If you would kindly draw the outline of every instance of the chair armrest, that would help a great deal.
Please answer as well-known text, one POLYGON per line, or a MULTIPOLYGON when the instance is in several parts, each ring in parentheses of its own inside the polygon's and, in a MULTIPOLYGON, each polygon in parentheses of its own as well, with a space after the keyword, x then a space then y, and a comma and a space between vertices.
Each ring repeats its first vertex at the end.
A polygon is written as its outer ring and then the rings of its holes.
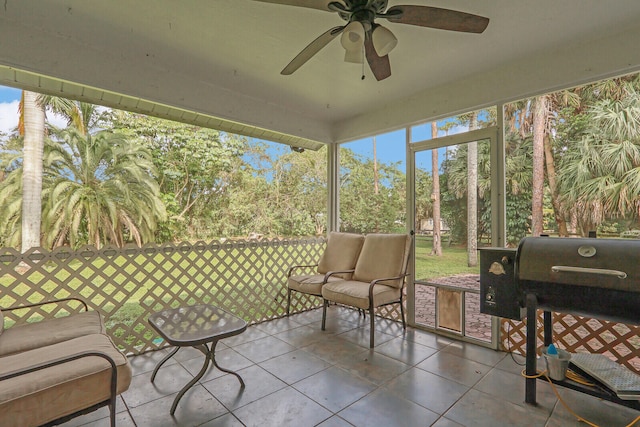
POLYGON ((45 301, 37 303, 30 304, 12 307, 6 308, 2 308, 3 311, 11 311, 29 308, 37 307, 49 304, 57 304, 62 302, 75 301, 80 302, 84 307, 85 311, 88 311, 88 306, 86 302, 82 299, 73 297, 68 297, 70 298, 65 298, 53 300, 45 301))
POLYGON ((295 269, 304 268, 313 268, 318 266, 318 264, 313 264, 315 265, 295 265, 289 268, 287 276, 287 278, 290 277, 295 269))
POLYGON ((323 282, 323 284, 327 283, 328 279, 332 276, 337 274, 352 273, 356 270, 354 269, 348 269, 350 270, 331 271, 327 272, 324 277, 323 282))
POLYGON ((111 374, 110 395, 112 400, 117 394, 117 367, 115 361, 108 355, 104 353, 96 351, 85 351, 50 361, 34 365, 24 369, 12 371, 2 375, 0 375, 0 381, 6 380, 42 370, 51 367, 71 362, 75 360, 87 357, 100 357, 106 360, 111 366, 111 374))
MULTIPOLYGON (((370 282, 369 289, 369 297, 372 302, 373 299, 373 290, 374 286, 380 282, 395 280, 404 279, 410 274, 406 273, 401 275, 393 277, 385 278, 374 279, 374 280, 370 282)), ((399 288, 402 290, 404 286, 404 280, 402 282, 402 286, 399 288)))

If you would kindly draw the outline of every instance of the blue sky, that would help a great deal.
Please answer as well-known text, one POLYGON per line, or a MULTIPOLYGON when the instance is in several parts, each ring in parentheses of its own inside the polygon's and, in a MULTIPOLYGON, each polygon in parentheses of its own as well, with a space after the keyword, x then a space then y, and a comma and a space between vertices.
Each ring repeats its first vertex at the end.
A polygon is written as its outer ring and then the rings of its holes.
MULTIPOLYGON (((406 138, 404 129, 375 136, 376 148, 376 152, 378 159, 386 163, 402 162, 400 167, 403 169, 406 159, 406 153, 405 144, 406 138)), ((355 152, 368 158, 373 158, 373 137, 363 139, 343 144, 343 147, 350 149, 355 152)))
POLYGON ((21 90, 4 86, 0 86, 0 103, 9 103, 16 100, 19 100, 21 95, 21 90))
POLYGON ((2 86, 0 86, 0 133, 9 133, 17 126, 18 120, 18 105, 21 94, 21 90, 2 86))
MULTIPOLYGON (((379 160, 385 163, 391 163, 400 162, 399 169, 406 172, 406 151, 405 147, 406 139, 405 129, 401 129, 392 132, 376 136, 376 153, 379 160)), ((373 158, 373 137, 371 137, 344 144, 343 146, 350 149, 355 152, 368 158, 373 158)), ((412 126, 412 142, 418 142, 431 139, 431 122, 421 125, 412 126)), ((431 153, 430 149, 426 155, 421 155, 416 157, 417 167, 426 170, 431 170, 431 153)), ((466 127, 456 126, 449 130, 449 135, 466 131, 466 127)), ((441 165, 444 159, 445 147, 438 150, 440 154, 439 160, 441 165)), ((437 133, 439 137, 445 136, 445 131, 441 130, 437 133)), ((440 121, 437 125, 441 126, 451 119, 440 121)))
MULTIPOLYGON (((19 115, 18 107, 21 96, 21 90, 3 86, 0 86, 0 133, 4 133, 9 134, 17 127, 19 115)), ((64 126, 67 121, 60 116, 48 114, 48 118, 51 123, 57 126, 64 126)))

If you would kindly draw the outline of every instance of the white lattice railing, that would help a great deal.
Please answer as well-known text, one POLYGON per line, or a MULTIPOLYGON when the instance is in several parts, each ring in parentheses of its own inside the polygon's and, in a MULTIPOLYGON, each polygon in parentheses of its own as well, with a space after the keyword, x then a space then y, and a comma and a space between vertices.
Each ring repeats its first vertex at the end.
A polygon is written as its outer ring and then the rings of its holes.
MULTIPOLYGON (((640 326, 619 323, 569 314, 553 312, 553 341, 567 351, 574 352, 600 353, 640 374, 640 326)), ((521 322, 502 318, 501 325, 501 344, 503 349, 526 355, 526 320, 521 322)), ((537 319, 537 351, 540 352, 543 346, 543 312, 539 309, 537 319)))
MULTIPOLYGON (((200 303, 212 303, 236 314, 252 324, 282 316, 286 307, 286 274, 291 264, 315 264, 325 248, 324 238, 303 238, 287 240, 234 240, 161 245, 131 246, 120 249, 84 247, 76 251, 61 247, 51 252, 40 249, 34 249, 24 254, 9 248, 0 249, 0 308, 68 297, 79 297, 87 301, 91 309, 99 311, 104 315, 108 331, 118 346, 127 353, 136 354, 161 347, 146 320, 150 314, 163 308, 200 303)), ((7 325, 38 320, 44 316, 61 316, 80 309, 76 304, 65 307, 46 306, 35 310, 7 313, 7 325)), ((319 306, 321 302, 316 298, 295 293, 291 306, 294 312, 319 306)))

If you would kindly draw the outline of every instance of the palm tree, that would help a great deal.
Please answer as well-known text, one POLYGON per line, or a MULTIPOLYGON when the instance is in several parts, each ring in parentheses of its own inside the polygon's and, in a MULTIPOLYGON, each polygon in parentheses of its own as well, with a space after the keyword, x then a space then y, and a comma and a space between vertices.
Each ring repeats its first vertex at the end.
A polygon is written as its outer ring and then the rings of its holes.
POLYGON ((85 134, 72 126, 57 132, 46 167, 46 184, 43 197, 46 201, 43 216, 43 226, 47 230, 45 241, 48 246, 54 247, 69 242, 72 247, 84 242, 100 247, 107 242, 121 247, 129 238, 140 245, 153 239, 158 220, 164 220, 166 215, 164 206, 159 196, 159 188, 154 176, 155 170, 150 152, 138 144, 129 142, 121 136, 107 131, 85 134))
MULTIPOLYGON (((42 176, 43 172, 42 161, 46 134, 45 130, 46 120, 45 110, 48 109, 56 113, 67 115, 70 123, 75 122, 79 128, 84 129, 75 103, 66 99, 43 95, 28 91, 23 91, 19 107, 19 118, 18 133, 23 137, 23 162, 21 178, 21 200, 22 204, 20 216, 21 220, 21 252, 25 252, 30 248, 40 246, 41 242, 41 208, 42 176)), ((9 240, 15 239, 18 235, 14 235, 9 240)), ((13 219, 17 218, 13 212, 13 219)))
POLYGON ((566 219, 568 209, 562 202, 559 191, 558 184, 556 167, 557 157, 561 157, 563 153, 563 147, 556 145, 554 135, 557 135, 558 117, 562 112, 567 111, 571 112, 572 116, 578 113, 578 109, 581 104, 580 90, 573 89, 557 92, 547 95, 547 99, 548 107, 546 113, 545 121, 547 124, 544 129, 543 141, 544 159, 551 203, 553 208, 554 219, 557 225, 557 229, 559 237, 569 237, 569 232, 566 219))
POLYGON ((544 185, 544 137, 547 132, 548 102, 548 95, 543 95, 536 98, 533 103, 533 186, 532 209, 532 220, 531 224, 533 236, 539 236, 543 231, 543 207, 544 185))
MULTIPOLYGON (((65 130, 49 129, 54 139, 46 138, 43 153, 36 164, 44 167, 42 182, 43 191, 38 191, 37 199, 42 203, 42 208, 20 208, 23 204, 23 177, 27 171, 27 163, 19 150, 4 153, 2 161, 3 169, 8 172, 0 185, 0 196, 4 202, 0 215, 0 227, 5 245, 16 246, 20 243, 21 230, 19 226, 22 217, 37 213, 39 226, 42 211, 43 246, 52 247, 69 242, 74 246, 81 243, 90 243, 100 247, 105 241, 119 246, 129 239, 141 244, 152 240, 157 220, 164 219, 165 211, 154 176, 155 171, 150 153, 138 144, 131 144, 123 137, 104 131, 94 132, 103 115, 94 105, 74 102, 57 98, 40 96, 40 101, 56 111, 65 111, 70 126, 65 130)), ((40 237, 37 244, 30 246, 40 246, 40 237)), ((23 244, 23 251, 29 248, 23 244)))
POLYGON ((586 110, 588 126, 578 144, 573 144, 563 157, 559 175, 560 184, 566 203, 577 206, 583 235, 597 227, 600 223, 609 218, 616 217, 637 219, 640 215, 640 94, 632 82, 625 82, 622 89, 625 94, 613 99, 598 101, 586 110))
MULTIPOLYGON (((442 256, 441 229, 441 205, 440 184, 438 150, 436 149, 432 149, 432 174, 433 190, 432 194, 433 230, 433 246, 431 255, 442 256)), ((437 122, 431 122, 432 139, 437 138, 438 129, 437 126, 437 122)))
MULTIPOLYGON (((477 141, 468 142, 467 153, 467 246, 467 262, 469 267, 476 266, 478 262, 477 253, 478 227, 478 219, 477 215, 478 205, 478 145, 477 141)), ((469 119, 469 132, 478 129, 477 116, 477 112, 471 112, 469 119)))
POLYGON ((43 104, 38 99, 38 94, 23 90, 21 106, 21 128, 24 132, 24 153, 22 171, 22 214, 21 251, 26 252, 29 248, 40 246, 41 222, 42 161, 45 133, 45 113, 43 104))
MULTIPOLYGON (((0 207, 0 246, 5 247, 13 247, 20 248, 21 243, 22 201, 22 163, 23 155, 22 151, 11 147, 5 147, 6 151, 1 152, 2 159, 0 163, 4 177, 0 183, 0 199, 3 203, 0 207)), ((10 141, 10 144, 17 141, 10 141)))

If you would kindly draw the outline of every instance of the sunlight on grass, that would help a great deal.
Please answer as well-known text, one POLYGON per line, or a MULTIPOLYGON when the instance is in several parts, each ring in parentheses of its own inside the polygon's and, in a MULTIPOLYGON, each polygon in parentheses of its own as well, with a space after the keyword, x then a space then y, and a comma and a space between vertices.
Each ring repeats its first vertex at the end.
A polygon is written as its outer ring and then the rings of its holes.
POLYGON ((415 274, 416 280, 425 280, 458 274, 479 274, 479 265, 475 267, 468 267, 466 247, 454 246, 449 246, 445 241, 443 244, 441 257, 430 255, 432 248, 433 242, 431 237, 423 236, 416 236, 416 253, 415 274))
MULTIPOLYGON (((166 252, 158 251, 149 256, 145 254, 130 256, 125 253, 109 257, 108 263, 105 259, 77 259, 39 265, 21 277, 8 273, 0 278, 0 306, 7 307, 15 305, 18 301, 34 303, 55 298, 63 298, 75 293, 86 300, 92 309, 98 309, 105 315, 106 325, 112 335, 128 345, 142 346, 154 339, 153 332, 147 328, 147 316, 152 312, 166 308, 201 303, 211 303, 233 311, 247 319, 260 320, 284 314, 285 308, 282 302, 286 297, 286 271, 289 264, 301 261, 312 263, 322 251, 321 245, 310 252, 309 247, 289 247, 274 259, 274 247, 245 245, 241 247, 213 246, 203 250, 166 252)), ((463 273, 478 273, 478 268, 466 268, 466 251, 462 248, 444 245, 442 258, 429 255, 432 243, 430 238, 419 236, 416 241, 418 279, 431 278, 463 273)), ((41 316, 35 313, 25 321, 38 321, 41 316)), ((66 314, 54 312, 56 316, 66 314)))

